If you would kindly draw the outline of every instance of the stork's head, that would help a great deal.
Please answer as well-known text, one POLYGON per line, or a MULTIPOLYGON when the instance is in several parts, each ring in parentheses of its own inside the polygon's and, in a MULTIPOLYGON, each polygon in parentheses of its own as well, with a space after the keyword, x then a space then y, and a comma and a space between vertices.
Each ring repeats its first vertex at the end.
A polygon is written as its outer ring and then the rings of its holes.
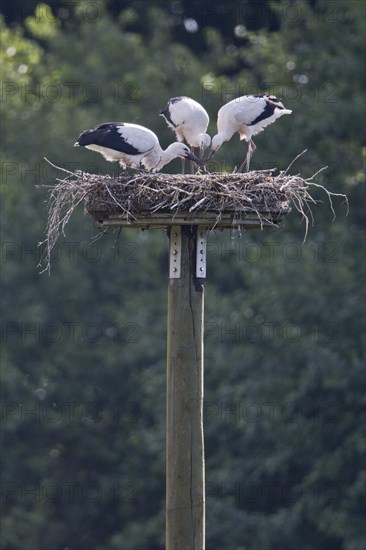
POLYGON ((212 139, 211 150, 207 159, 207 161, 210 161, 225 140, 224 141, 224 137, 222 134, 218 133, 212 139))
POLYGON ((203 160, 205 150, 210 146, 211 142, 211 138, 208 134, 204 133, 203 133, 199 135, 200 151, 200 160, 203 160))
POLYGON ((177 157, 178 157, 191 160, 198 164, 202 164, 200 160, 192 153, 189 147, 185 144, 181 142, 175 142, 169 146, 167 150, 168 150, 177 157))
POLYGON ((170 162, 174 159, 178 157, 191 160, 200 166, 203 163, 192 153, 187 145, 181 142, 175 142, 170 145, 167 148, 163 153, 161 158, 157 165, 154 167, 153 171, 159 171, 164 166, 170 162))

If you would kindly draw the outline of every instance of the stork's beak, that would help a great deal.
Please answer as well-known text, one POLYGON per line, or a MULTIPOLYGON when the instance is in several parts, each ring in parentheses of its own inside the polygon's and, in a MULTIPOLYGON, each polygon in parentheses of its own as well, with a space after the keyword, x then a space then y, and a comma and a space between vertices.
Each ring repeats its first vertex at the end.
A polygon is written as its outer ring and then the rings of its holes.
POLYGON ((201 144, 200 147, 200 155, 199 157, 201 162, 203 162, 204 155, 205 149, 205 148, 204 144, 201 144))
POLYGON ((196 164, 201 165, 203 164, 202 160, 198 158, 191 152, 187 152, 185 156, 185 158, 189 159, 190 160, 195 162, 196 164))
POLYGON ((208 162, 212 159, 216 152, 216 150, 211 149, 211 150, 206 160, 206 162, 208 162))

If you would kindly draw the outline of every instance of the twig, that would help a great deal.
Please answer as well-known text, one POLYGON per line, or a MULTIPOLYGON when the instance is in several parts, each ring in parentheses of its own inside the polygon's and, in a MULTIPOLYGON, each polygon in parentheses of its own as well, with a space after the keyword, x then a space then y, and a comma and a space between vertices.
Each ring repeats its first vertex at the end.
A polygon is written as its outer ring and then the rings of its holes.
POLYGON ((307 152, 307 149, 304 150, 294 158, 287 168, 284 172, 284 175, 286 175, 293 164, 303 155, 307 152))
POLYGON ((43 157, 46 162, 56 169, 64 172, 69 174, 70 175, 74 176, 74 173, 64 168, 60 167, 57 166, 50 161, 45 157, 43 157))

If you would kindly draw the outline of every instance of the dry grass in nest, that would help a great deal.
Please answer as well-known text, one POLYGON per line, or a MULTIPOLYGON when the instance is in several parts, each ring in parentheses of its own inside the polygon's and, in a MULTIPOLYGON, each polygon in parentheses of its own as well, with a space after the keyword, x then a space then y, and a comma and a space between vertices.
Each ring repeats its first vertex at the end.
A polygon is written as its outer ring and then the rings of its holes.
POLYGON ((84 202, 86 211, 94 216, 99 212, 122 215, 125 220, 135 220, 142 216, 171 213, 172 219, 179 212, 199 214, 208 212, 216 214, 218 222, 223 214, 231 214, 233 218, 233 227, 235 227, 235 218, 255 214, 261 226, 270 224, 275 225, 274 219, 279 219, 294 207, 301 215, 305 223, 305 241, 310 220, 313 221, 311 206, 317 203, 310 193, 312 188, 321 188, 327 195, 334 218, 335 216, 332 201, 333 196, 341 196, 348 203, 346 196, 330 192, 323 186, 314 182, 314 177, 325 168, 319 171, 310 178, 304 179, 299 175, 288 175, 288 170, 273 175, 274 170, 252 171, 248 173, 199 173, 192 175, 150 173, 143 170, 127 170, 116 178, 106 175, 89 174, 81 171, 70 172, 58 167, 54 167, 68 174, 62 179, 57 179, 56 185, 42 186, 49 189, 47 236, 41 244, 46 246, 42 260, 46 266, 44 271, 50 271, 51 252, 59 236, 64 233, 66 225, 76 207, 84 202), (273 212, 276 216, 269 216, 273 212))
POLYGON ((92 185, 92 191, 85 196, 85 204, 87 212, 91 214, 101 211, 111 214, 123 213, 127 218, 137 219, 140 214, 169 213, 173 216, 178 212, 210 212, 220 214, 228 212, 232 213, 246 211, 255 211, 261 219, 260 211, 288 213, 289 209, 289 202, 285 192, 279 190, 278 186, 273 185, 273 179, 268 172, 253 172, 246 174, 235 174, 207 173, 188 175, 153 174, 144 172, 132 175, 124 174, 115 179, 107 176, 99 176, 87 174, 80 174, 81 184, 92 185))

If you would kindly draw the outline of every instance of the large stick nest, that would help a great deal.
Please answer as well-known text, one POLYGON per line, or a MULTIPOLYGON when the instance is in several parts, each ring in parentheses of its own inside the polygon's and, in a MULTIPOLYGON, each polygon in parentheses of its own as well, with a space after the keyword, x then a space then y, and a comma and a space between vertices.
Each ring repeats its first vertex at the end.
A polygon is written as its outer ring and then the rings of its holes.
POLYGON ((92 191, 85 196, 85 204, 87 212, 91 214, 102 210, 110 214, 123 214, 128 218, 136 219, 139 215, 149 213, 170 213, 173 217, 176 212, 193 212, 197 213, 210 212, 218 214, 244 212, 255 212, 260 220, 261 212, 270 212, 289 213, 289 201, 285 190, 272 183, 274 179, 266 172, 253 172, 246 174, 230 174, 208 173, 197 175, 140 174, 132 176, 127 174, 114 179, 107 176, 99 176, 87 174, 80 174, 81 184, 92 185, 92 191))
MULTIPOLYGON (((235 218, 241 219, 247 215, 256 216, 260 226, 273 225, 294 207, 301 215, 306 224, 305 239, 308 230, 309 220, 313 220, 311 205, 317 203, 310 193, 312 187, 322 188, 327 195, 334 216, 332 197, 336 195, 312 180, 320 172, 305 180, 299 175, 289 175, 287 170, 273 176, 274 170, 254 171, 245 174, 211 173, 201 173, 190 175, 151 173, 141 170, 127 170, 118 177, 90 174, 80 171, 71 172, 58 168, 68 174, 62 179, 57 179, 56 185, 44 186, 50 189, 47 232, 44 255, 46 270, 50 269, 51 252, 60 234, 64 234, 65 227, 76 207, 83 201, 87 212, 98 219, 98 212, 108 216, 117 215, 127 221, 160 214, 170 214, 172 219, 181 212, 199 215, 205 213, 215 214, 218 222, 224 214, 231 214, 235 226, 235 218)), ((346 195, 340 195, 346 201, 346 195)))

